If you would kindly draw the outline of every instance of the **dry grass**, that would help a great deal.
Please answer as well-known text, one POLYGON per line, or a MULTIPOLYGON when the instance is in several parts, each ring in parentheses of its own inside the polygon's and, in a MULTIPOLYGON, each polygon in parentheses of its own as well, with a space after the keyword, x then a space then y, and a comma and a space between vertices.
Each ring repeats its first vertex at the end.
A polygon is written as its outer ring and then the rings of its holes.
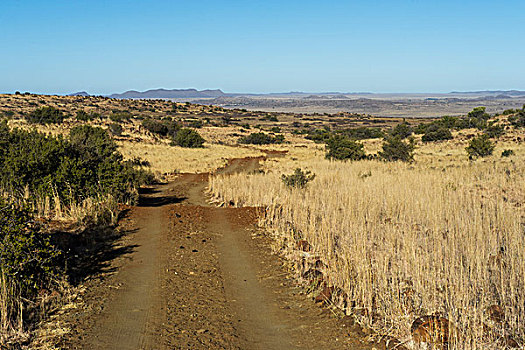
POLYGON ((507 140, 499 142, 494 157, 469 163, 464 152, 465 140, 459 140, 419 146, 414 164, 386 163, 371 161, 345 163, 325 161, 319 149, 301 158, 299 150, 317 149, 314 144, 304 148, 292 148, 287 159, 272 159, 266 174, 221 176, 213 177, 210 182, 210 191, 216 199, 241 205, 266 206, 267 214, 260 224, 270 229, 283 247, 295 248, 297 239, 307 240, 313 247, 312 256, 321 256, 327 265, 326 272, 332 284, 345 291, 348 304, 347 311, 359 315, 360 320, 381 333, 388 333, 406 341, 410 340, 410 326, 417 317, 430 314, 439 314, 449 319, 458 331, 457 348, 501 348, 505 339, 525 340, 525 228, 525 147, 507 140), (318 176, 305 191, 286 189, 280 179, 280 173, 289 171, 298 165, 313 171, 318 176), (487 310, 496 305, 504 311, 504 321, 494 323, 487 310), (516 155, 507 160, 499 157, 503 148, 513 148, 516 155))
POLYGON ((137 157, 149 161, 151 165, 150 168, 156 174, 195 173, 203 173, 208 172, 223 166, 227 163, 228 159, 263 155, 260 151, 250 148, 244 148, 213 144, 205 144, 205 148, 186 148, 171 146, 167 143, 158 143, 152 144, 118 141, 120 151, 126 159, 132 159, 137 157))

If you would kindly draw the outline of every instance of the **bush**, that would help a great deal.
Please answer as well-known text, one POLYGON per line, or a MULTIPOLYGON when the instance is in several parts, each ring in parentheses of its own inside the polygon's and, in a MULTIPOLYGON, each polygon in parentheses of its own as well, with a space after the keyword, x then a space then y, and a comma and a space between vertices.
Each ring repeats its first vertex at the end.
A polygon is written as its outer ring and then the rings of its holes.
POLYGON ((3 113, 5 117, 10 118, 14 116, 15 112, 10 110, 6 111, 3 112, 3 113))
POLYGON ((325 129, 310 129, 305 137, 305 138, 313 141, 316 143, 325 143, 332 135, 330 131, 325 129))
POLYGON ((78 111, 76 115, 76 119, 80 121, 85 121, 85 122, 94 120, 94 119, 102 117, 100 115, 100 114, 94 112, 90 113, 84 112, 86 111, 80 110, 82 111, 78 111))
POLYGON ((444 140, 448 140, 453 138, 452 134, 450 130, 442 126, 435 125, 431 125, 433 126, 427 128, 422 138, 423 143, 424 142, 428 142, 444 140))
POLYGON ((493 142, 489 138, 485 133, 474 138, 469 142, 469 146, 465 148, 469 158, 485 157, 490 155, 493 153, 495 146, 493 142))
POLYGON ((407 122, 403 122, 398 124, 390 131, 391 136, 396 137, 400 137, 398 138, 404 139, 412 135, 412 129, 408 123, 407 122))
POLYGON ((240 143, 247 144, 254 144, 258 145, 269 144, 279 144, 284 142, 284 136, 281 135, 273 136, 261 132, 259 133, 252 133, 246 136, 239 138, 238 142, 240 143))
POLYGON ((113 135, 117 136, 121 136, 123 131, 123 128, 121 124, 115 123, 111 123, 108 128, 113 135))
POLYGON ((168 132, 168 128, 167 127, 164 123, 151 119, 146 119, 142 121, 142 126, 147 130, 152 133, 157 134, 164 136, 166 136, 168 132))
POLYGON ((130 112, 126 111, 114 111, 109 117, 111 121, 116 122, 114 123, 119 123, 130 120, 132 118, 132 114, 130 112))
POLYGON ((464 129, 475 128, 479 130, 484 130, 487 126, 487 120, 483 119, 469 118, 463 118, 459 119, 456 125, 456 129, 461 130, 459 129, 464 129))
POLYGON ((299 189, 305 188, 308 183, 314 179, 316 175, 311 173, 310 171, 304 171, 300 168, 296 168, 293 174, 288 175, 282 174, 281 178, 283 182, 287 187, 292 188, 301 188, 299 189))
POLYGON ((0 197, 0 269, 14 284, 15 282, 23 297, 27 297, 34 293, 39 287, 43 287, 47 285, 55 274, 56 270, 55 265, 55 260, 59 254, 59 250, 51 245, 48 235, 40 232, 39 226, 35 224, 32 220, 30 211, 26 207, 18 208, 11 204, 7 203, 4 199, 0 197))
POLYGON ((477 107, 472 110, 472 111, 468 113, 467 118, 474 119, 480 119, 487 120, 491 117, 490 116, 487 112, 486 114, 486 107, 477 107))
POLYGON ((386 161, 401 161, 408 162, 413 161, 413 153, 415 148, 414 139, 410 138, 408 142, 404 142, 401 138, 397 137, 387 137, 383 143, 382 148, 384 149, 380 152, 378 154, 380 158, 386 161))
POLYGON ((189 127, 193 128, 197 128, 198 129, 203 127, 203 121, 201 120, 194 120, 189 123, 189 127))
POLYGON ((181 128, 180 124, 170 119, 165 119, 160 121, 152 119, 146 119, 141 123, 144 128, 152 133, 160 135, 165 137, 168 136, 174 138, 178 132, 181 128))
POLYGON ((360 160, 365 158, 366 156, 363 145, 345 136, 341 135, 334 135, 327 140, 326 145, 326 158, 330 159, 345 160, 360 160))
POLYGON ((173 140, 173 143, 178 146, 190 148, 196 148, 203 147, 205 140, 201 137, 199 133, 194 130, 186 128, 182 128, 177 134, 173 140))
POLYGON ((360 127, 356 128, 353 128, 345 130, 341 133, 352 139, 360 140, 367 139, 381 138, 385 136, 383 132, 380 128, 372 127, 360 127))
POLYGON ((35 110, 30 113, 27 117, 28 122, 38 124, 62 123, 65 118, 63 112, 53 107, 43 107, 35 110))
POLYGON ((501 157, 511 157, 509 156, 514 155, 514 151, 509 149, 506 149, 502 151, 501 157))
POLYGON ((502 114, 502 115, 506 115, 513 114, 517 112, 517 110, 511 109, 507 109, 503 111, 502 114))
POLYGON ((525 127, 525 110, 520 110, 517 115, 510 116, 509 115, 508 120, 515 128, 525 127))
POLYGON ((504 134, 504 127, 501 125, 492 125, 488 127, 487 127, 484 132, 488 137, 493 138, 497 138, 504 134))
POLYGON ((10 132, 5 122, 0 127, 0 187, 16 196, 21 197, 27 186, 32 196, 32 200, 41 199, 47 196, 51 197, 56 194, 65 203, 74 202, 90 197, 97 198, 111 194, 119 202, 135 203, 138 198, 136 189, 141 183, 145 171, 134 169, 132 164, 122 161, 122 156, 118 151, 115 143, 104 129, 84 125, 72 129, 68 139, 50 136, 34 131, 30 132, 17 129, 10 132))

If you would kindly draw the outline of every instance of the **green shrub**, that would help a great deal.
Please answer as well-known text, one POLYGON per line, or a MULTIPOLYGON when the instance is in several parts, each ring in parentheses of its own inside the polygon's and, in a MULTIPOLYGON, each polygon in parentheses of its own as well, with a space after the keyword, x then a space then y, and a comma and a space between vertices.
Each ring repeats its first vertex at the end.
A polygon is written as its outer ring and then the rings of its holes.
POLYGON ((273 136, 261 132, 259 133, 252 133, 246 136, 239 138, 238 142, 240 143, 247 144, 254 144, 258 145, 269 144, 279 144, 284 142, 284 136, 281 135, 273 136))
POLYGON ((491 155, 493 152, 495 147, 494 143, 490 140, 488 135, 482 134, 470 140, 469 145, 465 149, 470 158, 485 157, 491 155))
POLYGON ((517 110, 511 109, 507 109, 503 111, 502 114, 505 115, 513 114, 517 112, 517 110))
POLYGON ((517 115, 510 116, 509 115, 508 120, 514 127, 518 128, 525 127, 525 110, 520 110, 517 115))
POLYGON ((316 175, 311 173, 310 171, 304 171, 300 168, 296 168, 293 174, 288 175, 282 174, 281 178, 283 182, 287 187, 292 188, 301 188, 299 189, 305 188, 307 184, 311 181, 313 181, 316 175))
POLYGON ((386 161, 401 161, 408 162, 413 161, 413 155, 415 147, 414 140, 413 138, 410 138, 407 143, 398 137, 387 137, 384 141, 382 147, 382 151, 378 153, 380 158, 386 161))
POLYGON ((10 118, 14 116, 15 112, 10 110, 6 111, 3 112, 3 113, 5 117, 10 118))
POLYGON ((173 143, 178 146, 190 148, 196 148, 203 147, 205 140, 201 137, 199 133, 194 130, 186 128, 182 128, 173 139, 173 143))
POLYGON ((114 112, 110 115, 109 116, 110 120, 116 123, 120 123, 126 121, 128 121, 133 117, 131 113, 127 111, 112 111, 114 112))
POLYGON ((514 155, 514 151, 510 149, 506 149, 502 151, 501 157, 511 157, 509 156, 514 155))
POLYGON ((438 129, 461 129, 461 125, 462 121, 457 117, 448 116, 444 116, 439 119, 428 123, 423 123, 418 125, 413 129, 414 133, 419 134, 425 134, 429 130, 434 131, 438 129))
POLYGON ((198 129, 203 127, 203 121, 201 120, 194 120, 189 123, 189 127, 193 128, 197 128, 198 129))
POLYGON ((310 129, 305 137, 305 138, 313 141, 316 143, 325 143, 332 135, 330 131, 326 129, 310 129))
POLYGON ((75 202, 90 197, 98 198, 110 194, 119 202, 135 203, 138 198, 136 189, 144 177, 144 170, 135 170, 133 165, 122 161, 122 155, 117 151, 117 147, 106 130, 85 125, 77 127, 72 129, 68 139, 46 135, 35 131, 30 132, 17 129, 10 132, 5 122, 0 127, 0 187, 16 196, 21 197, 27 185, 33 199, 56 195, 66 203, 75 202))
POLYGON ((41 107, 31 112, 27 117, 28 122, 36 124, 42 124, 61 123, 66 118, 63 112, 53 107, 41 107))
POLYGON ((101 116, 101 115, 97 113, 94 112, 88 113, 82 110, 76 113, 76 119, 80 121, 85 121, 85 122, 94 120, 94 119, 102 117, 101 116))
POLYGON ((21 292, 22 296, 28 297, 32 294, 40 287, 45 287, 56 273, 55 260, 59 255, 59 251, 50 244, 49 236, 41 232, 38 225, 33 222, 30 211, 26 207, 18 208, 14 205, 6 202, 3 198, 0 197, 0 269, 11 281, 15 283, 21 292))
POLYGON ((327 152, 325 156, 329 159, 344 160, 360 160, 365 158, 366 156, 363 145, 345 136, 341 135, 335 135, 326 140, 326 148, 327 152))
POLYGON ((488 137, 493 138, 497 138, 504 134, 504 127, 501 125, 491 125, 484 130, 484 134, 488 135, 488 137))
POLYGON ((400 137, 398 138, 404 139, 408 137, 413 133, 412 129, 408 123, 407 122, 403 122, 398 124, 390 131, 391 136, 396 137, 400 137))
POLYGON ((159 121, 151 119, 146 119, 142 121, 142 126, 147 130, 152 133, 157 134, 164 136, 168 135, 168 130, 167 126, 163 123, 159 121))
POLYGON ((353 128, 342 131, 342 134, 352 139, 360 140, 367 139, 381 138, 384 137, 384 133, 380 128, 374 127, 360 127, 356 128, 353 128))
POLYGON ((160 135, 165 137, 169 137, 174 138, 178 132, 181 128, 180 124, 170 119, 156 120, 148 118, 142 121, 142 125, 144 128, 152 133, 160 135))
POLYGON ((453 138, 452 134, 450 130, 442 126, 438 126, 437 124, 435 125, 429 126, 422 137, 422 141, 424 142, 428 142, 444 140, 448 140, 453 138))
POLYGON ((475 128, 480 130, 484 130, 487 126, 488 125, 487 120, 480 118, 471 118, 465 117, 467 118, 460 118, 456 124, 456 129, 461 130, 459 129, 464 129, 475 128))
POLYGON ((112 134, 116 136, 121 136, 123 131, 123 128, 121 124, 115 123, 111 123, 108 128, 111 133, 112 134))
POLYGON ((472 110, 472 111, 468 113, 467 117, 471 119, 480 119, 487 120, 491 117, 490 116, 487 112, 486 114, 486 107, 477 107, 472 110))

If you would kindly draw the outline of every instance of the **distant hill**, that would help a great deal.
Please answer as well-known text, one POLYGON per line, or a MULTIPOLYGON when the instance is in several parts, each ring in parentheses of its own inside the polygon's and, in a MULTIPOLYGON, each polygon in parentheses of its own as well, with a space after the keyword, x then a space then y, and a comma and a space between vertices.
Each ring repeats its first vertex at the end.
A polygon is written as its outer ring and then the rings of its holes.
POLYGON ((70 96, 80 96, 87 97, 91 95, 89 94, 85 91, 80 91, 82 92, 77 92, 67 95, 70 96))
POLYGON ((167 99, 174 98, 215 98, 225 96, 227 95, 219 89, 212 90, 208 89, 207 90, 185 89, 154 89, 141 92, 132 90, 119 94, 115 94, 109 95, 110 98, 129 99, 135 98, 144 99, 150 99, 163 98, 167 99))
POLYGON ((511 97, 512 96, 525 96, 525 91, 513 90, 486 90, 484 91, 467 91, 463 92, 459 91, 453 91, 449 94, 461 94, 466 95, 466 94, 487 95, 498 95, 500 99, 503 96, 507 96, 507 98, 511 97))

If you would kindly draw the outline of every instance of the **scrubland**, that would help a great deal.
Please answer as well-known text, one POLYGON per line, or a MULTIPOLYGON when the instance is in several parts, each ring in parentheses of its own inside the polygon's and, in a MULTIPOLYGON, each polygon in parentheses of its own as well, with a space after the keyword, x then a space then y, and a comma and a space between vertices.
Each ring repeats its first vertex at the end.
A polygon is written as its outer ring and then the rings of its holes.
MULTIPOLYGON (((383 335, 388 334, 410 345, 412 341, 411 327, 415 319, 424 315, 439 315, 450 321, 450 343, 459 349, 500 348, 509 345, 523 344, 525 337, 525 249, 525 145, 513 142, 513 135, 499 141, 494 156, 470 162, 465 154, 466 140, 457 134, 456 139, 444 142, 418 145, 413 163, 389 163, 373 160, 353 162, 326 161, 320 145, 292 147, 286 158, 268 160, 265 173, 210 177, 210 192, 217 201, 241 205, 266 207, 266 214, 259 223, 269 230, 279 243, 278 248, 293 255, 301 241, 307 241, 312 248, 296 266, 299 275, 306 273, 303 259, 323 260, 320 270, 328 284, 335 287, 338 296, 331 299, 347 313, 355 315, 360 321, 383 335), (281 173, 289 173, 298 166, 312 171, 317 177, 304 189, 289 189, 280 179, 281 173), (516 154, 510 158, 500 158, 502 148, 512 148, 516 154)), ((378 149, 377 141, 364 142, 369 150, 378 149)))

